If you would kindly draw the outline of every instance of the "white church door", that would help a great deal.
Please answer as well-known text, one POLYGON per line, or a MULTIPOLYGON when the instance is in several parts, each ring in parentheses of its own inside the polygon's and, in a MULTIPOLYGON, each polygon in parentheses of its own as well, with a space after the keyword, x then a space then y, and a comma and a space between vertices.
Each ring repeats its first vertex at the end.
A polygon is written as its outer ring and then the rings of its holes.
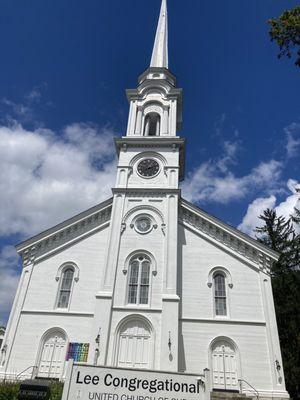
POLYGON ((65 335, 61 332, 57 331, 58 332, 52 332, 47 335, 44 340, 42 347, 39 365, 38 368, 38 377, 49 378, 61 379, 64 369, 66 353, 66 339, 65 335))
POLYGON ((237 362, 237 357, 235 349, 232 344, 225 340, 222 340, 215 342, 212 348, 212 361, 213 383, 213 389, 232 390, 238 390, 237 362))
POLYGON ((120 331, 119 336, 118 350, 117 361, 117 366, 127 368, 136 368, 147 369, 151 367, 150 355, 151 349, 151 334, 150 330, 143 322, 138 320, 139 321, 130 321, 123 326, 120 331))

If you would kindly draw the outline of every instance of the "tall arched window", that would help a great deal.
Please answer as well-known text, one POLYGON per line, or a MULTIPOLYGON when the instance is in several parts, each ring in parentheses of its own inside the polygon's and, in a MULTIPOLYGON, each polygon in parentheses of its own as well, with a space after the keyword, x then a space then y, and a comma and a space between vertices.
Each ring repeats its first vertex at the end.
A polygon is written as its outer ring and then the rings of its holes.
POLYGON ((218 272, 214 275, 213 279, 214 283, 214 291, 215 311, 215 315, 218 316, 226 316, 227 314, 226 299, 226 293, 225 278, 224 274, 218 272))
POLYGON ((129 268, 128 291, 128 304, 148 304, 149 298, 150 272, 150 259, 146 255, 140 254, 133 257, 130 262, 129 268))
POLYGON ((68 267, 63 271, 62 278, 58 296, 57 307, 60 308, 68 308, 69 304, 71 291, 73 282, 74 272, 74 268, 72 267, 68 267))
POLYGON ((159 136, 160 134, 160 115, 156 113, 153 112, 146 115, 145 124, 144 135, 147 136, 159 136))

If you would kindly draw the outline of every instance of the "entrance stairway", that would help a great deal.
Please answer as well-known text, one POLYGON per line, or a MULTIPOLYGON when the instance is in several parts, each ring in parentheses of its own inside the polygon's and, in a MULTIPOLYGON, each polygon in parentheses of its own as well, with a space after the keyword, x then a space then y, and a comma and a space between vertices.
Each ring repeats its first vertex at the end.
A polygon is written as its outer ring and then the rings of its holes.
POLYGON ((210 399, 213 400, 253 400, 253 397, 246 396, 245 394, 237 393, 239 392, 221 391, 212 391, 211 394, 210 399))

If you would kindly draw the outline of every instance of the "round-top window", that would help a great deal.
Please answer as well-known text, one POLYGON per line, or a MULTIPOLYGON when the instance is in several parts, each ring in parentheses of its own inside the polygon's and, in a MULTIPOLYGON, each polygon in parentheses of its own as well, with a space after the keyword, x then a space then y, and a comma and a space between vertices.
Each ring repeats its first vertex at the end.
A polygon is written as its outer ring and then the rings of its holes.
POLYGON ((140 216, 142 217, 138 217, 135 222, 135 229, 140 233, 145 233, 149 232, 152 228, 152 222, 150 218, 146 216, 140 216))

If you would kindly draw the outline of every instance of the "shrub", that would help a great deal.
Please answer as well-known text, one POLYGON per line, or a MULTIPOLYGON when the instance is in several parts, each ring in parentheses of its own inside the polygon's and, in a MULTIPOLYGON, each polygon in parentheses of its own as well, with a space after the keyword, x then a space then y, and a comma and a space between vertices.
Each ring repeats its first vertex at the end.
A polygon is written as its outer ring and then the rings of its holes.
MULTIPOLYGON (((20 382, 10 383, 12 382, 0 382, 0 400, 17 400, 17 396, 19 391, 20 382)), ((63 383, 59 382, 53 382, 51 385, 51 395, 50 400, 61 400, 63 388, 63 383)))

